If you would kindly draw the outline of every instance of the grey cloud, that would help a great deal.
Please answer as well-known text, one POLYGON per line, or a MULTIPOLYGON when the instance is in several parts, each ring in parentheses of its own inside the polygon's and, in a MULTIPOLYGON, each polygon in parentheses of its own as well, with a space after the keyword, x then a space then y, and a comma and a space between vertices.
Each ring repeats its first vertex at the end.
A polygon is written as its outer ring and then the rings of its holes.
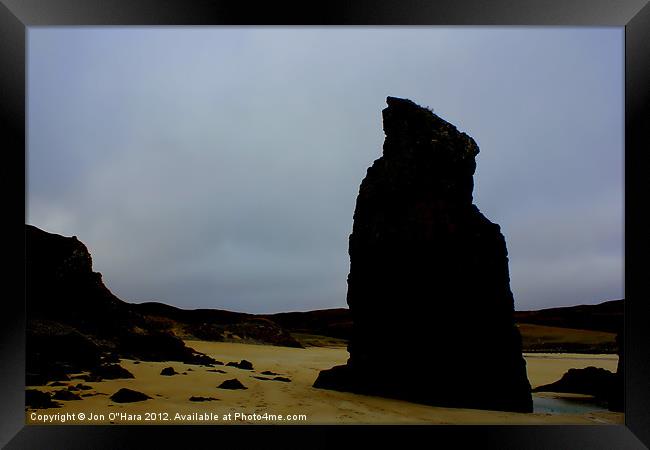
POLYGON ((480 147, 474 200, 487 217, 503 226, 510 254, 512 286, 519 309, 599 301, 622 296, 622 195, 623 188, 622 31, 617 29, 381 28, 228 28, 122 29, 29 29, 28 221, 49 231, 77 236, 91 248, 96 267, 116 294, 131 301, 159 300, 183 307, 212 307, 255 312, 344 307, 348 266, 347 243, 358 188, 368 166, 382 153, 381 111, 386 95, 404 96, 422 103, 475 138, 480 147))

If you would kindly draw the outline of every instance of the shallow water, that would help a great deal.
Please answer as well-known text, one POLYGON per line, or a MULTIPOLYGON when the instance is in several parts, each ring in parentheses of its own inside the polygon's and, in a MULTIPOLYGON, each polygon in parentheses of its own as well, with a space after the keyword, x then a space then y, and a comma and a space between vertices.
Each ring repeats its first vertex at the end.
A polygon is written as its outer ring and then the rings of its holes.
POLYGON ((602 411, 608 411, 606 406, 589 397, 573 398, 562 398, 540 397, 533 394, 533 408, 535 413, 560 414, 579 414, 602 411))

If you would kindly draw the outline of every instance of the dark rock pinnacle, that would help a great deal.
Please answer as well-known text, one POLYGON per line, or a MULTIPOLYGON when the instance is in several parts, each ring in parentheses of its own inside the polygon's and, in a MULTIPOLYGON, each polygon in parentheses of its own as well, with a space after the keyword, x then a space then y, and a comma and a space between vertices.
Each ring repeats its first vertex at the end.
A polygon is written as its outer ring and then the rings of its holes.
POLYGON ((406 99, 387 97, 388 107, 383 110, 383 125, 386 136, 382 156, 373 163, 361 185, 357 199, 352 233, 349 240, 350 268, 347 299, 354 325, 347 364, 320 373, 314 387, 386 396, 434 405, 528 412, 532 411, 531 392, 521 348, 521 337, 513 319, 514 305, 510 288, 506 243, 498 225, 489 221, 472 202, 473 180, 479 150, 476 141, 430 111, 406 99), (398 372, 385 370, 388 361, 408 363, 413 369, 398 372))

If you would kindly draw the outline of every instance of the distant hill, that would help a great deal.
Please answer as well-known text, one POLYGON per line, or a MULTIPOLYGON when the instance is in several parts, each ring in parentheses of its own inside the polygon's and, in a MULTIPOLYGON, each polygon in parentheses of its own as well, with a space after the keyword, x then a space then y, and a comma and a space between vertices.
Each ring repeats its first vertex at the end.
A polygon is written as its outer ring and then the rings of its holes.
POLYGON ((262 344, 292 347, 303 347, 300 343, 286 330, 269 316, 243 313, 214 309, 197 309, 191 310, 178 308, 158 302, 148 302, 139 304, 129 304, 132 310, 146 317, 150 322, 155 323, 162 329, 169 330, 179 337, 186 339, 192 339, 262 344))
MULTIPOLYGON (((524 352, 610 353, 617 353, 616 334, 623 328, 624 300, 613 300, 594 305, 583 305, 544 309, 536 311, 515 311, 515 319, 521 332, 524 352)), ((265 316, 290 332, 305 345, 344 345, 350 338, 352 331, 352 319, 348 309, 340 308, 303 312, 282 313, 265 316)))
MULTIPOLYGON (((73 237, 65 237, 45 232, 35 227, 26 225, 27 244, 26 255, 27 281, 28 331, 29 342, 40 342, 35 348, 53 340, 53 336, 75 336, 78 340, 89 339, 92 344, 115 349, 120 354, 143 358, 163 358, 156 353, 159 340, 166 340, 169 352, 163 357, 189 360, 204 357, 185 347, 179 339, 192 339, 263 344, 296 347, 315 345, 345 345, 352 335, 352 318, 348 309, 342 308, 271 314, 250 314, 217 309, 183 309, 157 302, 135 304, 123 301, 112 294, 102 281, 101 274, 92 271, 92 259, 85 245, 73 237)), ((623 326, 624 300, 614 300, 595 305, 584 305, 515 312, 515 319, 522 333, 524 351, 616 353, 615 335, 623 326)))
POLYGON ((560 307, 544 309, 536 311, 519 311, 515 312, 515 318, 518 323, 524 323, 585 330, 601 331, 615 333, 621 331, 623 327, 624 311, 624 300, 613 300, 594 305, 582 305, 566 307, 560 307))

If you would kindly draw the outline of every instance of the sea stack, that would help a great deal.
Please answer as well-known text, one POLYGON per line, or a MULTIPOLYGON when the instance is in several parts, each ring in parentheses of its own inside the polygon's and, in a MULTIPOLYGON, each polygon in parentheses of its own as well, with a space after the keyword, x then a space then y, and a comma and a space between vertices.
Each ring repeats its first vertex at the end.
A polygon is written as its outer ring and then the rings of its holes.
POLYGON ((353 332, 348 348, 350 357, 347 364, 321 372, 313 387, 398 398, 431 405, 527 412, 532 412, 531 390, 522 353, 520 333, 514 322, 514 300, 510 288, 506 243, 499 226, 488 220, 472 202, 473 182, 479 148, 473 139, 427 109, 407 99, 388 97, 383 114, 384 141, 383 155, 373 163, 360 187, 353 219, 353 230, 349 240, 350 268, 347 299, 353 321, 353 332))

